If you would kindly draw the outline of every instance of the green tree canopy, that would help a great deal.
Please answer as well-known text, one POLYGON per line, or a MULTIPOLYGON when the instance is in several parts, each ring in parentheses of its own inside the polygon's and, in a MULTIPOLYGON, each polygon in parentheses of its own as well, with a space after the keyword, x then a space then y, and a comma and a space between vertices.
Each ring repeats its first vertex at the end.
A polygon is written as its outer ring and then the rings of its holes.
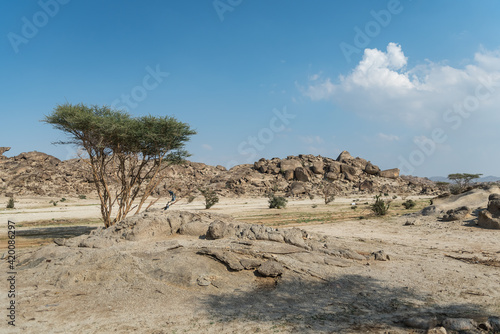
POLYGON ((453 173, 455 174, 450 174, 448 175, 448 179, 454 181, 458 187, 457 192, 461 192, 465 190, 470 185, 471 181, 478 178, 482 176, 484 174, 478 174, 458 173, 453 173))
MULTIPOLYGON (((190 128, 188 124, 180 122, 173 117, 167 116, 160 117, 154 116, 133 117, 129 114, 119 110, 113 110, 106 106, 101 107, 95 106, 64 104, 56 107, 51 114, 47 115, 42 121, 52 125, 68 135, 68 140, 57 142, 61 144, 73 144, 83 148, 87 155, 86 160, 90 167, 101 203, 101 211, 106 228, 126 217, 128 213, 137 207, 136 213, 140 211, 147 199, 163 178, 162 172, 169 164, 182 162, 190 155, 184 148, 186 143, 196 132, 190 128), (118 211, 116 217, 112 218, 114 204, 118 204, 118 211), (133 207, 135 199, 140 202, 133 207)), ((156 202, 152 201, 148 207, 156 202)))

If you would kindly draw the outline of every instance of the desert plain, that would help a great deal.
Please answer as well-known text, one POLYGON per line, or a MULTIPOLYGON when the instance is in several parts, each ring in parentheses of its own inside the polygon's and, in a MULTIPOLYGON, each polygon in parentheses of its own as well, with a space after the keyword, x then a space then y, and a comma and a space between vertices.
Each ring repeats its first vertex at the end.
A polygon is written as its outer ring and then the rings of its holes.
MULTIPOLYGON (((442 212, 467 204, 474 209, 485 209, 490 195, 500 191, 496 185, 462 194, 433 200, 433 209, 422 215, 422 209, 429 207, 433 196, 417 195, 405 197, 418 203, 408 211, 401 204, 404 200, 396 193, 389 194, 392 209, 388 215, 379 217, 371 213, 372 195, 343 196, 326 205, 321 197, 290 198, 285 209, 269 209, 267 198, 260 196, 223 197, 218 204, 206 211, 202 196, 190 202, 184 197, 165 211, 160 201, 147 211, 105 230, 100 219, 99 202, 96 197, 68 198, 54 206, 51 197, 27 196, 16 198, 16 209, 0 209, 3 269, 2 280, 4 287, 7 279, 7 221, 16 222, 16 327, 8 326, 5 315, 1 327, 1 333, 346 333, 495 333, 500 310, 500 230, 477 227, 477 212, 472 212, 459 220, 443 221, 442 212)), ((7 293, 2 293, 0 303, 7 305, 7 293)))

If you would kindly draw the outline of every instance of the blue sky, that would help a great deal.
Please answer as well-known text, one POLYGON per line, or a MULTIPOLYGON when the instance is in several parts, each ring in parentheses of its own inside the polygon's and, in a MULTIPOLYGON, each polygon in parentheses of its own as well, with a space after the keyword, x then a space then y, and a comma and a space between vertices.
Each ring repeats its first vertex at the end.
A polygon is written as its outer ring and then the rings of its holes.
POLYGON ((125 109, 133 115, 172 115, 199 131, 187 145, 194 161, 227 166, 268 158, 302 154, 315 154, 335 158, 343 149, 385 168, 401 167, 403 174, 430 176, 461 172, 500 175, 499 135, 500 111, 500 3, 496 1, 334 1, 236 0, 148 1, 42 0, 38 1, 4 1, 0 3, 0 70, 1 146, 12 146, 7 157, 35 149, 65 159, 75 157, 75 148, 51 145, 65 135, 39 121, 57 105, 65 102, 104 105, 125 109))

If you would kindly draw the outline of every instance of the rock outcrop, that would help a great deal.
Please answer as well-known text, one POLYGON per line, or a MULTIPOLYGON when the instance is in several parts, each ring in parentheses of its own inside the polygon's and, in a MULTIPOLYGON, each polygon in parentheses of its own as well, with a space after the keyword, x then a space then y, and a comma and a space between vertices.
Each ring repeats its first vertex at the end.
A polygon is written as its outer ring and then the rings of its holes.
POLYGON ((491 194, 488 199, 488 205, 487 209, 479 212, 478 218, 478 222, 477 224, 481 227, 491 229, 500 229, 500 194, 491 194))
MULTIPOLYGON (((271 191, 276 191, 293 196, 320 194, 324 182, 333 182, 341 195, 386 192, 417 194, 424 193, 428 195, 435 194, 439 189, 429 180, 415 177, 399 176, 399 169, 393 169, 381 171, 379 167, 361 158, 352 156, 345 150, 336 159, 311 155, 290 156, 284 159, 261 159, 252 164, 239 165, 227 170, 222 166, 211 166, 201 163, 187 161, 185 164, 168 166, 164 171, 166 178, 154 191, 153 196, 166 196, 171 189, 179 198, 189 195, 197 194, 199 188, 211 188, 217 192, 219 196, 261 196, 271 191)), ((74 159, 62 161, 52 156, 38 152, 28 152, 9 158, 0 155, 0 187, 4 195, 12 196, 33 195, 62 197, 95 194, 94 182, 86 161, 82 159, 74 159)), ((4 152, 9 148, 1 148, 4 152)))

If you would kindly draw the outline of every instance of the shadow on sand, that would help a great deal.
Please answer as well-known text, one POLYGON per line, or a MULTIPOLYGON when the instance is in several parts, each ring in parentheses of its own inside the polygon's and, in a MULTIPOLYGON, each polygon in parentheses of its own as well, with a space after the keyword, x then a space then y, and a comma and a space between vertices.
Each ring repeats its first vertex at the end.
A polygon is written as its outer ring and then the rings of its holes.
POLYGON ((56 227, 36 228, 21 230, 16 231, 16 236, 27 238, 39 239, 68 238, 74 237, 86 234, 88 234, 93 230, 98 229, 94 226, 66 226, 64 227, 56 227))
POLYGON ((477 318, 485 314, 481 306, 468 304, 437 306, 431 296, 424 296, 405 288, 391 287, 385 282, 378 281, 372 278, 358 275, 347 275, 325 281, 317 281, 293 279, 282 280, 273 288, 257 289, 250 291, 208 296, 203 302, 215 320, 223 322, 252 320, 286 327, 286 332, 301 333, 340 333, 359 332, 376 333, 392 327, 404 328, 403 320, 413 317, 433 318, 458 317, 477 318))

